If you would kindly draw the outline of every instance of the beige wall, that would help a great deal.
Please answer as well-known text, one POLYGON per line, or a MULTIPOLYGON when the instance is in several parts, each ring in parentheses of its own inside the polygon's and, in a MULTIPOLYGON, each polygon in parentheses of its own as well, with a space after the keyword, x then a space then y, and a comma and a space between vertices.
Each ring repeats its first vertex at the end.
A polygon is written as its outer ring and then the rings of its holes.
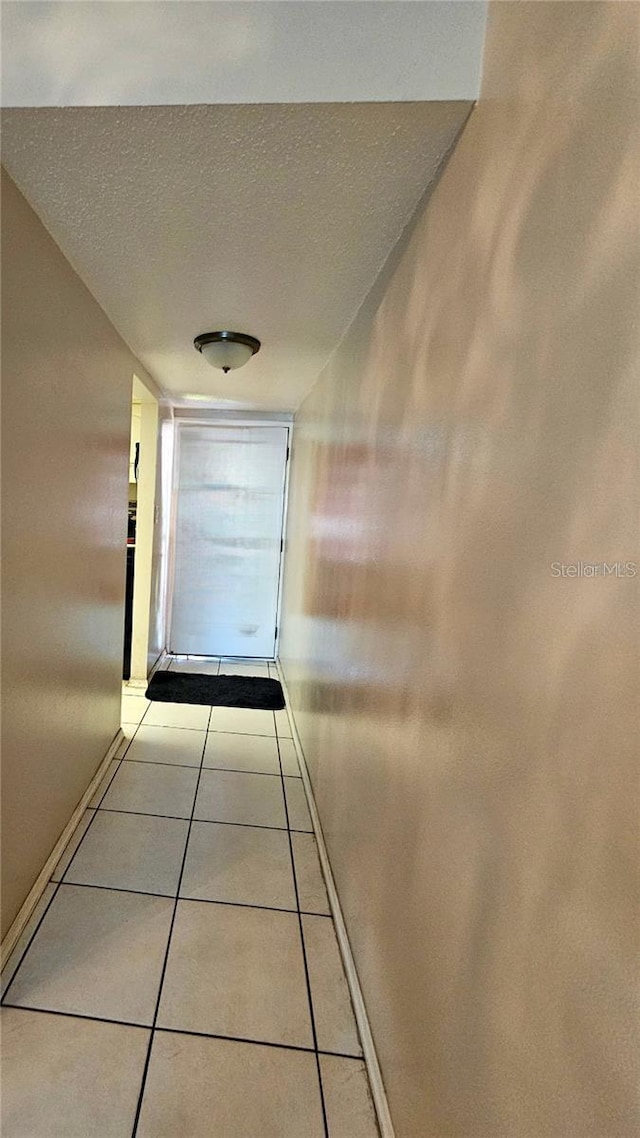
POLYGON ((3 719, 2 724, 2 931, 11 923, 101 761, 118 728, 122 668, 123 610, 132 373, 145 374, 11 180, 2 174, 3 639, 2 644, 3 719))
POLYGON ((482 98, 428 206, 296 418, 281 653, 399 1138, 628 1138, 637 1133, 633 1045, 638 944, 632 897, 637 860, 638 782, 632 755, 638 723, 636 638, 639 579, 554 577, 551 562, 640 560, 637 538, 638 190, 638 5, 496 3, 490 11, 482 98))

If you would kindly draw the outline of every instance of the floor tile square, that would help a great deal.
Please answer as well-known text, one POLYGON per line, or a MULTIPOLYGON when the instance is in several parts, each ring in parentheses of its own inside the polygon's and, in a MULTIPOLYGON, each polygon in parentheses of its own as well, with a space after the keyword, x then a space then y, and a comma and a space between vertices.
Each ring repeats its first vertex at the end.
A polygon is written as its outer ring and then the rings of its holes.
POLYGON ((228 662, 222 661, 220 665, 220 675, 269 678, 268 664, 262 662, 235 664, 228 662))
POLYGON ((275 717, 277 733, 279 738, 292 738, 292 731, 286 709, 283 709, 275 712, 275 717))
POLYGON ((121 728, 122 732, 122 736, 112 757, 117 760, 123 759, 131 743, 133 736, 138 729, 140 725, 129 725, 128 729, 133 733, 129 739, 125 733, 125 727, 121 728))
POLYGON ((209 722, 210 706, 153 701, 146 715, 144 722, 146 726, 159 726, 174 727, 206 731, 209 722))
POLYGON ((95 815, 95 809, 89 809, 84 812, 79 823, 56 866, 54 871, 51 876, 51 881, 56 882, 61 880, 85 834, 88 827, 95 815))
POLYGON ((176 765, 200 767, 207 732, 192 729, 155 727, 144 724, 139 727, 133 742, 127 751, 126 758, 130 761, 163 763, 176 765))
POLYGON ((323 1138, 324 1130, 315 1056, 302 1052, 225 1040, 208 1039, 158 1032, 154 1037, 137 1138, 176 1138, 180 1134, 192 1138, 280 1138, 323 1138))
POLYGON ((2 1012, 3 1060, 2 1065, 2 1138, 131 1138, 150 1033, 145 1029, 6 1008, 2 1012))
POLYGON ((192 658, 188 660, 172 660, 170 667, 171 671, 210 675, 217 675, 219 670, 219 660, 215 659, 204 659, 200 660, 192 658))
POLYGON ((66 873, 65 882, 176 896, 189 825, 188 820, 99 811, 66 873))
POLYGON ((208 768, 227 769, 261 773, 280 774, 277 743, 275 737, 226 733, 214 731, 208 733, 203 765, 208 768))
POLYGON ((187 898, 297 910, 288 836, 282 830, 256 829, 247 826, 220 825, 210 822, 193 822, 181 888, 181 896, 187 898))
POLYGON ((345 974, 332 920, 322 916, 304 916, 302 922, 318 1043, 319 1049, 360 1057, 362 1053, 345 974))
POLYGON ((237 823, 248 825, 287 828, 282 787, 282 780, 278 777, 268 775, 203 769, 197 794, 194 817, 200 820, 237 823))
POLYGON ((6 994, 8 1004, 150 1025, 153 1018, 174 904, 170 899, 62 884, 59 888, 35 937, 6 994))
POLYGON ((26 925, 16 943, 2 970, 0 989, 0 995, 3 997, 21 961, 24 952, 29 944, 30 940, 56 891, 56 885, 48 882, 26 925))
POLYGON ((100 806, 105 809, 187 818, 191 815, 198 775, 197 769, 158 764, 129 762, 124 760, 100 806))
POLYGON ((300 907, 303 912, 323 914, 330 915, 330 908, 319 859, 316 840, 313 834, 297 832, 291 834, 300 907))
POLYGON ((142 696, 126 694, 122 696, 121 711, 121 719, 122 723, 131 724, 140 723, 150 705, 148 701, 142 696))
POLYGON ((98 807, 103 797, 110 785, 120 765, 120 759, 110 761, 104 776, 89 802, 89 808, 94 809, 98 807))
POLYGON ((278 743, 282 768, 282 773, 286 776, 301 777, 301 774, 296 751, 292 739, 279 739, 278 743))
POLYGON ((329 1131, 331 1138, 380 1138, 365 1066, 360 1060, 329 1055, 320 1055, 320 1064, 329 1131))
POLYGON ((303 783, 300 778, 290 777, 285 777, 284 780, 290 829, 295 830, 312 832, 313 828, 307 802, 303 783))
POLYGON ((313 1045, 302 950, 297 915, 271 910, 180 900, 177 910, 159 1012, 158 1026, 306 1047, 313 1045))
POLYGON ((215 731, 274 736, 275 730, 274 713, 271 711, 252 709, 213 706, 209 730, 215 731))

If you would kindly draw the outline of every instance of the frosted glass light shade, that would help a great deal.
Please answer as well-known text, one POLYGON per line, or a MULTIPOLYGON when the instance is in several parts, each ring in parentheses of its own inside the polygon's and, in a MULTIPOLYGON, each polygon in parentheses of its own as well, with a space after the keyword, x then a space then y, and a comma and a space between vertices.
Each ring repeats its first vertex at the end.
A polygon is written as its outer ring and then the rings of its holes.
POLYGON ((202 345, 202 354, 209 364, 215 368, 232 370, 244 366, 253 355, 252 349, 244 343, 223 340, 202 345))
POLYGON ((211 365, 226 372, 243 366, 260 348, 260 341, 247 334, 228 331, 220 331, 202 334, 194 339, 194 345, 211 365))

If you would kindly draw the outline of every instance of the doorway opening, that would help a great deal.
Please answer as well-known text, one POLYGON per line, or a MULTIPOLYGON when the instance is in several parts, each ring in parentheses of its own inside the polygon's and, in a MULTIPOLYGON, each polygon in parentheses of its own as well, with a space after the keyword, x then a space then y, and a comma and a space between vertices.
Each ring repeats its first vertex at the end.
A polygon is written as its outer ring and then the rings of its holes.
POLYGON ((156 483, 159 413, 158 402, 155 396, 135 374, 132 386, 132 407, 129 476, 126 591, 125 606, 125 632, 123 658, 123 679, 134 685, 147 684, 153 567, 154 529, 156 518, 156 483))

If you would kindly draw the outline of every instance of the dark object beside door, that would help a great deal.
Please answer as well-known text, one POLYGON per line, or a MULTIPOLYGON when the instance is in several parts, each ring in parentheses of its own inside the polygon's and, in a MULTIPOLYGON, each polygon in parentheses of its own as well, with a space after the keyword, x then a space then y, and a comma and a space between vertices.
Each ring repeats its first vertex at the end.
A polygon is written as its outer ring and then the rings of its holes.
POLYGON ((131 658, 133 611, 133 593, 134 581, 135 547, 127 547, 126 589, 125 600, 125 620, 123 666, 123 680, 129 680, 131 672, 131 658))

